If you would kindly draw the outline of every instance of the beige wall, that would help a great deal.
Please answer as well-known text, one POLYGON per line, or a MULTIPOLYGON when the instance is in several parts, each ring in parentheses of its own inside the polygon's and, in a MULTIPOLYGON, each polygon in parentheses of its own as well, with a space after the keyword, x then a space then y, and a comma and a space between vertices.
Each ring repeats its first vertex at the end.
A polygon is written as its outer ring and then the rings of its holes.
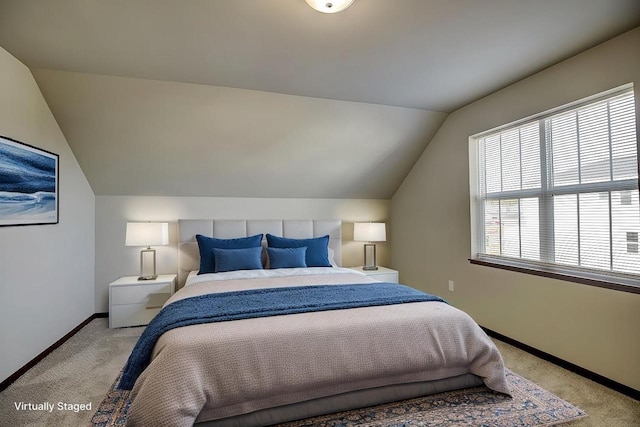
POLYGON ((0 381, 5 379, 92 314, 94 310, 94 195, 28 68, 0 47, 0 134, 59 154, 60 186, 59 224, 12 227, 0 227, 0 381))
MULTIPOLYGON (((177 219, 339 219, 343 221, 343 266, 363 265, 363 242, 353 242, 353 222, 366 221, 390 221, 390 200, 340 199, 306 199, 183 197, 96 196, 96 312, 108 312, 108 284, 120 276, 139 274, 139 248, 124 246, 127 221, 170 221, 170 245, 157 248, 157 266, 159 274, 177 273, 177 219)), ((378 243, 378 264, 389 265, 390 258, 389 243, 378 243)))
POLYGON ((640 95, 640 27, 519 82, 454 112, 449 116, 392 199, 393 237, 392 266, 400 270, 402 282, 445 297, 454 305, 468 312, 481 325, 626 385, 640 390, 640 295, 610 290, 474 265, 467 262, 471 251, 468 161, 468 136, 631 82, 635 84, 637 112, 640 95), (455 292, 449 292, 446 285, 449 278, 455 282, 455 292))

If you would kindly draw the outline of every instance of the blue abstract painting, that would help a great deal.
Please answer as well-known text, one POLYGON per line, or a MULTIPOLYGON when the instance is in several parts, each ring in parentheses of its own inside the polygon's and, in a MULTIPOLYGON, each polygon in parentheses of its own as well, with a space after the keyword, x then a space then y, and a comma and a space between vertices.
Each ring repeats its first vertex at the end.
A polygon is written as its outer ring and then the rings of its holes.
POLYGON ((58 223, 58 155, 37 148, 6 137, 0 136, 0 226, 18 225, 51 224, 58 223))

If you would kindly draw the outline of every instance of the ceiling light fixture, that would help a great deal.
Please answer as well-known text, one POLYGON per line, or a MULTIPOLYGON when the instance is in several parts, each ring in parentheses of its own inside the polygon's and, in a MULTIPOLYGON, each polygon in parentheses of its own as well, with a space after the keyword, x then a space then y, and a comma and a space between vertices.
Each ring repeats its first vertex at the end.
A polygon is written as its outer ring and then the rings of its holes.
POLYGON ((317 11, 324 13, 336 13, 346 9, 352 4, 354 0, 305 0, 307 4, 317 11))

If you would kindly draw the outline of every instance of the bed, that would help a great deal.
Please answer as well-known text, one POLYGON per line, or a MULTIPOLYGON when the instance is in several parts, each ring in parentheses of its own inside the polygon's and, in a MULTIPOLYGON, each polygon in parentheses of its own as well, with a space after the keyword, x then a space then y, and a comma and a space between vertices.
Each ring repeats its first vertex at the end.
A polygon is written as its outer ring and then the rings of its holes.
MULTIPOLYGON (((509 394, 502 358, 494 344, 467 314, 443 302, 419 300, 412 302, 323 311, 315 311, 192 325, 173 329, 161 334, 151 353, 151 362, 139 375, 133 387, 127 426, 183 426, 263 426, 328 413, 484 384, 497 392, 509 394)), ((179 225, 179 290, 165 304, 165 312, 197 299, 244 298, 246 294, 306 292, 310 288, 330 292, 340 289, 357 290, 390 287, 353 270, 341 268, 341 221, 264 221, 180 220, 179 225), (331 266, 247 270, 197 274, 200 259, 196 235, 233 239, 259 234, 304 239, 327 236, 331 266)))

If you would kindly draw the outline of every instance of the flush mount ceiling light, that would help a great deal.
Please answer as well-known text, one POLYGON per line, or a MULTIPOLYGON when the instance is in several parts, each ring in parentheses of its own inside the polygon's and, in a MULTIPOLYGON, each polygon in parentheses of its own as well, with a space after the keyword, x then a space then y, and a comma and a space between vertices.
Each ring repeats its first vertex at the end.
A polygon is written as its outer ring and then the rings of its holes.
POLYGON ((307 4, 317 11, 324 13, 336 13, 346 9, 352 4, 354 0, 305 0, 307 4))

